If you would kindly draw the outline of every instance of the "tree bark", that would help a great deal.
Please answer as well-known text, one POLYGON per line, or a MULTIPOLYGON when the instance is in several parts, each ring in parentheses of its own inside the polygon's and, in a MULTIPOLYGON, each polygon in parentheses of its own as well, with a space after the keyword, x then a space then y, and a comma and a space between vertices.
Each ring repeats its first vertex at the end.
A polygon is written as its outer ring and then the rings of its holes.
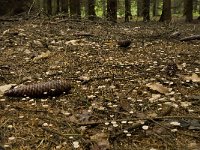
POLYGON ((107 18, 108 20, 113 22, 117 22, 117 0, 107 0, 107 18))
POLYGON ((88 19, 90 20, 94 20, 96 18, 95 7, 95 0, 88 0, 87 3, 88 8, 87 6, 88 12, 88 19))
POLYGON ((106 18, 106 0, 102 0, 102 11, 103 9, 102 17, 105 18, 106 18))
POLYGON ((137 16, 139 17, 143 16, 143 0, 137 0, 137 16))
POLYGON ((193 0, 185 0, 184 3, 184 10, 185 8, 184 13, 186 17, 185 21, 188 22, 192 22, 193 18, 193 0))
POLYGON ((131 9, 131 0, 125 0, 125 22, 129 22, 129 19, 132 18, 131 9))
POLYGON ((163 0, 163 4, 162 13, 159 21, 162 22, 166 22, 164 21, 169 22, 171 21, 171 0, 163 0))
POLYGON ((47 7, 47 13, 48 15, 52 15, 52 0, 48 0, 46 1, 47 7))
POLYGON ((70 16, 75 19, 81 19, 81 11, 80 0, 70 0, 70 16))
POLYGON ((69 1, 67 0, 61 0, 61 12, 63 12, 67 14, 68 17, 68 9, 69 1))
POLYGON ((153 16, 158 16, 158 9, 157 9, 159 5, 159 1, 157 0, 153 0, 153 16))
POLYGON ((150 0, 143 0, 143 21, 146 22, 150 21, 150 0))

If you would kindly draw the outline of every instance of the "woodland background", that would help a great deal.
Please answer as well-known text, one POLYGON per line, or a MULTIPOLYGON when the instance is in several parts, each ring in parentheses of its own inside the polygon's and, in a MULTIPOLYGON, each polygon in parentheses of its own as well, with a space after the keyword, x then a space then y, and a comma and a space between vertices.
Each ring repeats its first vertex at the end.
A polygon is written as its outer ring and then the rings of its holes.
POLYGON ((51 15, 55 15, 62 12, 65 16, 69 16, 77 19, 82 17, 87 18, 92 20, 99 17, 112 21, 116 21, 117 17, 121 18, 125 18, 125 21, 129 21, 132 16, 143 17, 143 21, 149 21, 151 16, 160 16, 159 21, 170 21, 172 16, 185 16, 185 20, 190 23, 193 19, 193 16, 199 16, 200 10, 200 1, 198 0, 149 0, 94 0, 2 0, 0 3, 0 15, 12 15, 19 14, 25 12, 30 14, 30 12, 34 12, 38 13, 39 12, 49 16, 51 15))

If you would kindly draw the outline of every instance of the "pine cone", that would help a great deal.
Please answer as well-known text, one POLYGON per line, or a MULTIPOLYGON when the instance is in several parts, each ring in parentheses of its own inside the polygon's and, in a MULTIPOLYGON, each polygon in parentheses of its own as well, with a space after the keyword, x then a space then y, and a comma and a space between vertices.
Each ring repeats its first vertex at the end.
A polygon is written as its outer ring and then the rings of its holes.
POLYGON ((28 85, 19 86, 19 87, 7 90, 4 94, 5 96, 16 97, 26 97, 24 96, 31 97, 43 97, 54 96, 58 96, 64 93, 64 92, 68 94, 72 87, 71 86, 67 81, 63 80, 54 80, 56 81, 52 81, 40 83, 28 85))
POLYGON ((129 47, 132 42, 129 40, 119 40, 121 41, 117 41, 118 46, 120 47, 124 47, 125 48, 129 47))
POLYGON ((176 64, 174 63, 170 63, 172 64, 168 64, 166 68, 166 74, 169 76, 175 76, 178 70, 178 68, 176 64))

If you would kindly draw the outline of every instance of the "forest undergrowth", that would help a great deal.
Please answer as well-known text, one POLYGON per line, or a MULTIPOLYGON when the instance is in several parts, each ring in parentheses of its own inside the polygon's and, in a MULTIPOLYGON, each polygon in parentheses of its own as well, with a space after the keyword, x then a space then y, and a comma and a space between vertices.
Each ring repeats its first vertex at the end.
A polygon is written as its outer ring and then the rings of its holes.
POLYGON ((0 25, 0 88, 1 92, 0 105, 0 149, 12 150, 57 149, 104 150, 108 149, 121 150, 182 150, 197 150, 200 146, 200 113, 199 109, 200 103, 200 40, 185 41, 180 39, 193 35, 198 35, 200 31, 200 24, 189 24, 181 22, 167 23, 150 22, 146 23, 138 22, 120 23, 116 24, 104 21, 73 20, 56 18, 50 20, 46 19, 26 20, 17 21, 13 20, 2 21, 0 25), (60 79, 67 80, 72 87, 70 93, 54 97, 41 98, 4 96, 2 91, 6 86, 25 85, 41 82, 47 82, 60 79), (131 40, 131 45, 126 47, 119 47, 119 41, 131 40))

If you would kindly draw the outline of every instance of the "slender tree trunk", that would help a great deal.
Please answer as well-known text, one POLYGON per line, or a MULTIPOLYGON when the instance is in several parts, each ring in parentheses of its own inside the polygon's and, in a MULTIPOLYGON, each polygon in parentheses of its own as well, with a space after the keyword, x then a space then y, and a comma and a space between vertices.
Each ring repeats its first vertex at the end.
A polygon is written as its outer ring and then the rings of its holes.
POLYGON ((68 9, 69 1, 67 0, 61 0, 61 12, 67 13, 66 14, 68 17, 68 9))
POLYGON ((60 11, 61 0, 56 0, 57 4, 56 2, 56 13, 57 15, 60 11))
POLYGON ((129 18, 132 18, 131 9, 131 0, 125 0, 125 22, 129 22, 129 18))
POLYGON ((95 6, 95 0, 88 0, 87 3, 88 8, 87 6, 88 12, 88 19, 90 20, 94 20, 95 17, 96 19, 95 6))
POLYGON ((158 16, 158 9, 157 9, 159 5, 159 1, 157 0, 153 0, 153 16, 158 16))
POLYGON ((172 3, 172 12, 173 14, 177 14, 177 9, 178 5, 177 0, 173 0, 172 3))
POLYGON ((81 18, 81 9, 80 0, 70 0, 70 15, 72 18, 79 19, 81 18))
POLYGON ((193 9, 195 13, 198 12, 198 0, 193 0, 193 7, 194 5, 193 9))
POLYGON ((106 18, 107 14, 106 16, 106 0, 102 0, 102 12, 103 10, 102 17, 105 18, 106 18))
POLYGON ((52 0, 52 15, 55 15, 59 13, 59 0, 52 0))
POLYGON ((171 0, 163 0, 163 4, 162 13, 159 21, 162 22, 166 21, 169 22, 171 21, 171 0))
POLYGON ((107 19, 110 21, 117 22, 117 0, 107 0, 107 19))
POLYGON ((185 21, 188 22, 192 22, 193 18, 193 0, 185 0, 184 3, 185 8, 184 13, 186 17, 185 21))
POLYGON ((52 0, 47 0, 47 13, 48 15, 52 15, 52 0))
POLYGON ((143 0, 143 21, 145 22, 150 21, 150 0, 143 0))
POLYGON ((143 0, 137 0, 137 16, 139 17, 143 16, 143 0))

